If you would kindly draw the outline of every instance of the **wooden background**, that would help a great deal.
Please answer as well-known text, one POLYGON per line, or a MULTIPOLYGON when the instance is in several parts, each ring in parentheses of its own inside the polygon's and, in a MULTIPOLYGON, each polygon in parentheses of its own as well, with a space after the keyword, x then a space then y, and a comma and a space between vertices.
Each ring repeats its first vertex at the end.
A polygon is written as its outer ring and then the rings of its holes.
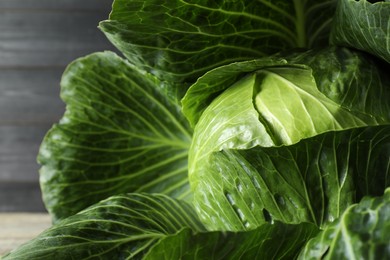
POLYGON ((84 55, 97 51, 114 49, 102 33, 97 28, 98 22, 107 18, 111 8, 112 0, 0 0, 0 212, 38 212, 45 211, 41 198, 38 180, 38 167, 36 160, 38 149, 44 135, 54 122, 57 122, 64 112, 64 105, 59 97, 59 82, 66 65, 73 60, 84 55))

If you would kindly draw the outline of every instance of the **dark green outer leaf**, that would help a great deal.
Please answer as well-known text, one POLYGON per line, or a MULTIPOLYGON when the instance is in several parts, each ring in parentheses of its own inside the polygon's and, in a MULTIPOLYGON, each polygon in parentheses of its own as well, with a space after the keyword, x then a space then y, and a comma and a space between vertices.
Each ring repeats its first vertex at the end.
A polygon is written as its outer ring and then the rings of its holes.
POLYGON ((179 105, 173 102, 159 87, 161 83, 152 76, 138 71, 127 62, 111 52, 93 54, 73 62, 64 73, 61 84, 61 96, 67 105, 65 114, 59 123, 52 128, 43 141, 38 158, 41 165, 40 178, 44 201, 49 211, 55 219, 63 218, 74 214, 84 208, 112 195, 129 192, 154 192, 167 194, 173 197, 185 199, 190 197, 187 175, 187 156, 191 133, 181 112, 179 105))
POLYGON ((199 221, 192 207, 185 203, 163 195, 139 194, 128 194, 111 197, 79 213, 61 221, 35 238, 4 257, 4 260, 21 259, 39 260, 98 259, 141 259, 159 241, 168 235, 176 233, 184 228, 190 228, 196 232, 206 231, 199 221))
POLYGON ((359 204, 349 207, 337 221, 320 233, 310 241, 309 241, 300 255, 300 259, 363 259, 367 260, 390 259, 390 189, 387 189, 382 197, 373 198, 367 197, 362 200, 359 204))
POLYGON ((348 206, 358 201, 365 195, 377 195, 390 185, 390 127, 386 126, 327 133, 303 140, 295 145, 269 148, 257 147, 246 150, 225 150, 211 154, 207 160, 202 160, 190 180, 195 193, 194 202, 202 221, 212 230, 232 230, 236 231, 255 228, 265 222, 281 221, 287 223, 311 222, 323 227, 337 219, 348 206))
POLYGON ((365 0, 355 1, 357 0, 340 0, 338 5, 333 24, 331 36, 331 43, 335 45, 344 46, 355 48, 368 52, 390 63, 390 1, 377 1, 373 4, 365 0))
POLYGON ((237 1, 224 0, 212 1, 155 0, 139 1, 115 0, 109 20, 101 22, 100 27, 113 44, 135 65, 150 72, 159 78, 173 82, 193 83, 199 76, 216 67, 234 62, 267 56, 276 52, 297 47, 309 47, 327 44, 330 26, 337 0, 301 0, 287 1, 283 0, 237 1))
POLYGON ((318 229, 313 225, 306 223, 298 225, 287 225, 278 222, 273 224, 265 224, 254 230, 243 232, 207 232, 200 233, 185 229, 174 235, 170 235, 163 239, 154 247, 150 251, 145 257, 145 259, 171 260, 176 259, 196 259, 200 260, 209 259, 216 260, 229 259, 233 260, 240 259, 284 259, 288 260, 295 259, 306 241, 318 233, 318 229))

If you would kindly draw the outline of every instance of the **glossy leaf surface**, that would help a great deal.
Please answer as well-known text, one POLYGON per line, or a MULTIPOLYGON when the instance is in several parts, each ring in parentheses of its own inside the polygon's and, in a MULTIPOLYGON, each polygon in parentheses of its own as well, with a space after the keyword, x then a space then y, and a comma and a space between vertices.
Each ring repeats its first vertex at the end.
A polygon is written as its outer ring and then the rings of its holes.
POLYGON ((145 256, 145 259, 157 259, 161 260, 182 259, 196 259, 200 260, 207 259, 286 259, 292 259, 296 258, 304 243, 313 236, 318 233, 318 229, 313 225, 306 223, 298 225, 288 225, 281 223, 265 224, 254 230, 243 232, 192 232, 188 229, 184 229, 175 235, 164 238, 145 256))
MULTIPOLYGON (((325 98, 346 110, 366 114, 374 114, 382 118, 388 117, 389 106, 388 102, 376 103, 384 96, 389 97, 388 85, 390 80, 387 72, 390 68, 387 64, 377 64, 371 57, 359 52, 344 48, 333 47, 319 50, 291 53, 284 53, 256 60, 235 63, 214 69, 199 78, 196 83, 191 86, 182 101, 183 107, 183 112, 192 126, 195 126, 203 112, 218 95, 251 73, 265 71, 288 73, 301 72, 297 75, 302 78, 305 71, 313 74, 305 76, 306 85, 318 94, 312 98, 325 98)), ((284 96, 282 91, 271 95, 277 96, 284 96)), ((256 84, 261 85, 262 79, 258 78, 256 84)), ((299 80, 295 80, 299 86, 299 80)))
POLYGON ((371 260, 380 259, 390 259, 390 189, 387 189, 382 197, 376 197, 372 198, 368 197, 364 198, 359 204, 349 207, 336 222, 317 235, 316 237, 309 241, 300 255, 300 259, 367 259, 371 260))
POLYGON ((349 205, 357 202, 365 195, 379 195, 386 187, 390 186, 390 127, 386 126, 327 133, 303 140, 294 145, 268 148, 256 147, 245 150, 236 150, 230 149, 212 153, 206 159, 202 160, 191 178, 195 194, 195 205, 202 220, 211 230, 249 230, 268 222, 272 223, 276 220, 286 223, 292 223, 311 222, 320 227, 324 227, 339 217, 349 205))
POLYGON ((185 199, 190 197, 187 175, 187 154, 192 135, 181 112, 179 106, 163 93, 162 89, 158 87, 161 83, 151 75, 139 72, 128 63, 112 53, 97 53, 78 60, 71 64, 64 73, 61 84, 61 96, 66 104, 66 111, 61 121, 50 130, 42 143, 38 159, 41 165, 40 178, 44 200, 49 211, 58 219, 72 215, 84 208, 112 195, 129 192, 155 192, 167 194, 173 197, 185 199))
POLYGON ((286 1, 282 0, 272 1, 268 0, 254 1, 233 1, 225 0, 211 1, 156 0, 138 1, 116 0, 113 5, 113 10, 108 21, 101 22, 100 27, 111 41, 133 64, 150 72, 162 79, 175 82, 193 82, 201 75, 213 68, 236 61, 241 61, 266 56, 279 51, 297 47, 305 48, 327 44, 331 21, 337 1, 302 0, 286 1))
POLYGON ((336 45, 343 46, 347 46, 368 52, 390 63, 390 1, 373 1, 376 3, 372 3, 366 0, 362 0, 358 1, 354 0, 340 0, 338 6, 333 25, 331 37, 331 42, 336 45))
MULTIPOLYGON (((389 129, 384 126, 390 125, 390 116, 388 78, 379 76, 381 69, 360 54, 343 49, 335 49, 320 52, 321 60, 328 53, 329 64, 315 62, 316 58, 306 53, 288 57, 291 62, 307 60, 306 64, 284 65, 255 70, 242 78, 215 98, 202 114, 195 128, 193 141, 189 156, 189 172, 190 182, 195 195, 195 205, 203 221, 212 229, 235 230, 251 229, 269 221, 278 220, 288 223, 312 222, 321 227, 337 218, 347 206, 357 201, 362 195, 375 193, 375 184, 384 189, 388 185, 387 181, 389 157, 389 129), (382 124, 384 128, 374 127, 382 124)), ((219 70, 232 67, 226 66, 211 72, 202 79, 214 79, 212 75, 220 75, 219 70)), ((198 86, 200 79, 191 89, 198 86)))
POLYGON ((46 260, 60 259, 142 259, 149 250, 162 239, 185 228, 190 228, 195 231, 204 231, 203 225, 199 222, 193 209, 187 203, 173 199, 164 195, 136 194, 129 194, 115 196, 105 200, 79 213, 61 221, 21 247, 3 258, 4 260, 17 259, 46 260))

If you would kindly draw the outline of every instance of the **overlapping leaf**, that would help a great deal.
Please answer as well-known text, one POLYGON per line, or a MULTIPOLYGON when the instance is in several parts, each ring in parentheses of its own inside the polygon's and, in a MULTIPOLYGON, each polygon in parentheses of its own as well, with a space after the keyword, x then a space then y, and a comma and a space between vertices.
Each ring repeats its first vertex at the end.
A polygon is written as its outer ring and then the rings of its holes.
POLYGON ((350 47, 360 49, 375 55, 390 63, 390 1, 376 1, 372 3, 366 0, 340 0, 338 6, 333 25, 331 37, 331 42, 336 45, 350 47))
POLYGON ((52 128, 43 141, 38 158, 41 165, 40 178, 44 200, 48 209, 56 219, 72 215, 84 208, 112 195, 127 192, 155 192, 167 194, 173 197, 185 199, 190 197, 187 178, 187 152, 191 138, 191 134, 177 104, 172 101, 159 87, 161 83, 151 75, 139 72, 127 62, 111 52, 94 54, 78 60, 68 67, 62 79, 62 98, 67 105, 65 114, 59 123, 52 128))
POLYGON ((359 204, 349 207, 336 222, 317 235, 315 238, 309 241, 300 255, 299 259, 365 259, 369 260, 382 259, 390 259, 390 189, 387 189, 382 197, 373 198, 367 197, 362 200, 359 204))
POLYGON ((182 259, 228 259, 266 257, 285 259, 295 258, 298 254, 306 241, 315 236, 319 230, 313 225, 306 223, 298 225, 287 225, 282 223, 266 224, 251 232, 207 232, 199 221, 192 207, 186 203, 163 195, 139 194, 128 194, 115 196, 105 200, 81 212, 62 221, 45 231, 37 237, 4 257, 4 260, 21 259, 42 260, 61 259, 157 259, 161 260, 182 259))
POLYGON ((230 1, 226 0, 212 1, 155 0, 139 1, 115 0, 109 20, 101 22, 100 27, 116 47, 134 64, 156 75, 160 78, 175 82, 193 82, 201 75, 213 68, 236 61, 241 61, 261 57, 283 50, 300 47, 320 46, 327 43, 331 20, 334 13, 337 0, 322 1, 316 0, 272 1, 268 0, 254 1, 230 1))
POLYGON ((348 206, 360 200, 364 194, 377 195, 390 185, 390 126, 385 126, 326 133, 315 137, 303 140, 295 145, 269 148, 257 147, 246 150, 225 150, 211 154, 207 159, 202 160, 191 178, 191 182, 194 186, 195 196, 194 201, 201 219, 210 229, 241 230, 252 229, 266 222, 281 221, 285 223, 293 223, 310 222, 322 227, 338 218, 348 206))
MULTIPOLYGON (((311 84, 313 89, 317 89, 322 97, 324 94, 329 100, 343 107, 349 111, 360 113, 375 114, 381 117, 386 117, 390 106, 387 101, 378 105, 377 100, 381 99, 383 95, 388 96, 389 92, 387 85, 390 81, 387 71, 390 69, 386 64, 377 64, 367 55, 344 48, 325 48, 321 50, 313 50, 304 52, 288 53, 282 53, 265 58, 243 62, 239 62, 220 67, 210 71, 198 79, 197 82, 190 87, 182 101, 183 107, 183 112, 193 127, 194 127, 203 112, 218 95, 252 72, 264 70, 282 69, 285 71, 291 70, 303 73, 303 68, 309 69, 313 75, 314 79, 307 79, 307 84, 311 84)), ((279 93, 280 97, 285 93, 279 93)))
MULTIPOLYGON (((204 222, 209 224, 212 229, 240 230, 253 228, 266 221, 279 220, 289 223, 309 221, 321 226, 338 217, 340 213, 358 197, 374 191, 369 183, 375 179, 383 182, 388 174, 389 153, 388 148, 389 141, 388 128, 362 128, 364 127, 390 124, 390 116, 388 78, 379 76, 379 68, 359 54, 337 49, 322 52, 321 57, 328 54, 328 65, 313 58, 305 65, 286 65, 257 70, 238 81, 212 101, 202 114, 195 128, 193 141, 189 156, 189 172, 190 182, 195 194, 195 205, 204 222), (335 60, 333 56, 340 58, 339 63, 329 63, 335 60), (356 71, 362 72, 357 77, 356 71), (375 176, 380 173, 385 175, 375 176)), ((204 76, 213 80, 213 73, 222 74, 215 70, 204 76)), ((385 180, 382 187, 380 182, 373 185, 384 188, 389 184, 385 180)))
POLYGON ((163 195, 137 194, 129 194, 111 197, 79 213, 61 221, 57 224, 42 233, 37 237, 4 257, 4 260, 19 259, 44 260, 91 259, 141 259, 151 248, 168 235, 176 233, 184 228, 190 228, 195 231, 206 231, 199 221, 192 207, 186 203, 163 195))
POLYGON ((168 236, 160 241, 145 257, 145 259, 157 259, 161 260, 184 259, 194 259, 202 260, 206 259, 221 260, 229 259, 233 260, 238 259, 295 259, 306 241, 319 232, 315 225, 305 223, 297 225, 289 225, 281 223, 275 223, 273 224, 265 224, 254 230, 243 232, 192 232, 188 229, 184 229, 175 235, 168 236))

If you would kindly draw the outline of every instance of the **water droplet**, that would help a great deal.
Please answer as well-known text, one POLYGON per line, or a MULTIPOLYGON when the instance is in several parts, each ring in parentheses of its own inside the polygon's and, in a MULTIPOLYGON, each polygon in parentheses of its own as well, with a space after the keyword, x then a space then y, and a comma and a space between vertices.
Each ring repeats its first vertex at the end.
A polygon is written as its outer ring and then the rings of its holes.
POLYGON ((247 221, 244 214, 241 209, 236 206, 233 206, 233 208, 237 215, 243 223, 247 221))
POLYGON ((243 191, 243 187, 240 181, 236 180, 236 185, 237 189, 241 194, 243 191))
POLYGON ((272 224, 273 223, 273 219, 271 214, 265 209, 263 209, 263 214, 265 221, 266 221, 272 224))
POLYGON ((225 196, 227 199, 229 203, 229 204, 234 205, 235 205, 235 201, 233 197, 230 193, 226 192, 225 191, 225 196))
POLYGON ((244 224, 245 228, 249 229, 251 226, 251 224, 247 221, 245 221, 244 224))
POLYGON ((283 197, 276 193, 275 195, 274 193, 274 197, 276 202, 279 206, 285 206, 286 204, 286 203, 283 197))
POLYGON ((253 177, 252 180, 252 182, 257 189, 261 189, 261 187, 259 183, 256 178, 257 177, 253 177))

